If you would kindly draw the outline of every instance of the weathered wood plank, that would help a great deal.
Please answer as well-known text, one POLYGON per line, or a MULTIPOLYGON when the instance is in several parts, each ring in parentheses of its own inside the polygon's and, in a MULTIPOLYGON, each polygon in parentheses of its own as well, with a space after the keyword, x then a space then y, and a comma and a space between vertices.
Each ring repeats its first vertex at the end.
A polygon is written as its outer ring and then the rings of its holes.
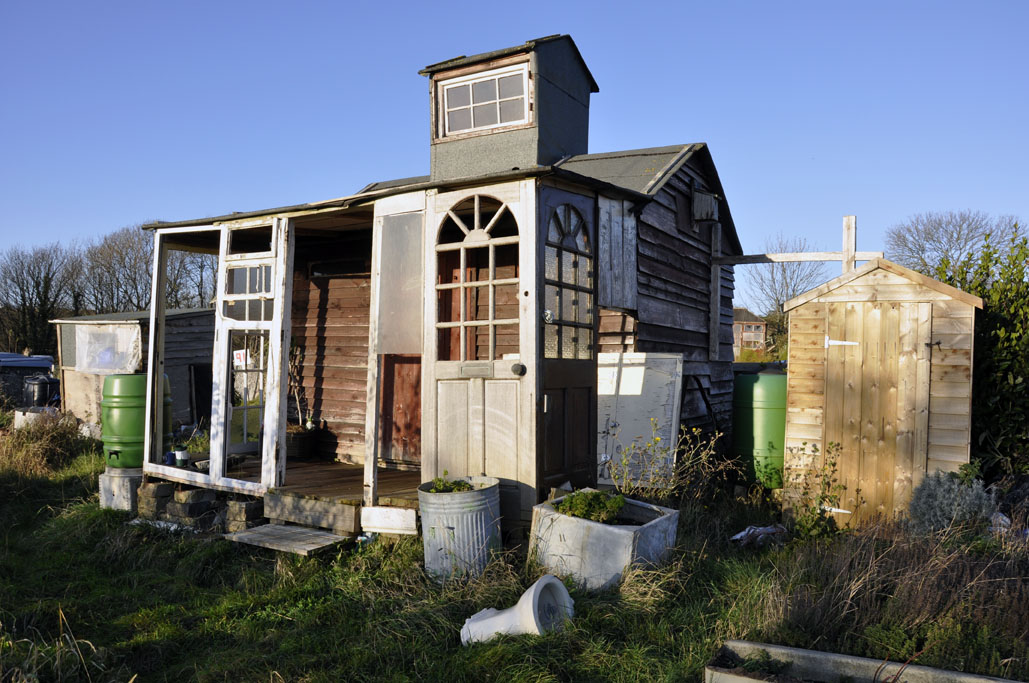
POLYGON ((929 397, 931 356, 927 345, 931 336, 933 304, 923 302, 916 304, 910 304, 915 310, 915 337, 913 343, 915 351, 915 396, 913 454, 912 463, 912 488, 917 488, 926 474, 928 441, 928 421, 930 413, 929 397))

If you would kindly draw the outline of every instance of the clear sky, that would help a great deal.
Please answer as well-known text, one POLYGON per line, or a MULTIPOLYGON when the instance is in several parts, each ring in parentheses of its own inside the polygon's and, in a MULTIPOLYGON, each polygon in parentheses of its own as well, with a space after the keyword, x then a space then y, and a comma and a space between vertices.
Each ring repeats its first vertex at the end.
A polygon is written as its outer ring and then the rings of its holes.
POLYGON ((428 172, 429 126, 428 87, 418 69, 435 61, 509 46, 552 33, 571 33, 601 88, 591 102, 591 152, 706 141, 711 148, 745 251, 762 252, 766 236, 778 231, 807 238, 813 248, 839 250, 842 215, 857 214, 859 250, 882 250, 884 229, 916 212, 971 208, 1029 219, 1029 2, 770 2, 766 1, 447 3, 92 0, 2 0, 0 12, 0 247, 73 241, 153 219, 176 220, 313 201, 351 194, 370 182, 428 172))

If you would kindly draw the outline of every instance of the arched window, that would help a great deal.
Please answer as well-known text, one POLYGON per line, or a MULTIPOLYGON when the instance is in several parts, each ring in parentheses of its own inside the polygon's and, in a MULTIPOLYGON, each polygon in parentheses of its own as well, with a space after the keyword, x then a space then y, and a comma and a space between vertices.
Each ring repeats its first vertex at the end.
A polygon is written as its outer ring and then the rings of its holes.
POLYGON ((579 212, 571 205, 565 204, 554 209, 549 221, 545 250, 544 357, 554 359, 592 359, 594 354, 594 313, 593 309, 594 277, 592 251, 587 224, 579 212))
POLYGON ((437 296, 437 359, 443 361, 494 360, 517 357, 519 350, 518 286, 519 282, 517 223, 508 207, 497 199, 484 195, 475 195, 460 202, 450 209, 440 227, 436 244, 437 260, 436 292, 437 296))

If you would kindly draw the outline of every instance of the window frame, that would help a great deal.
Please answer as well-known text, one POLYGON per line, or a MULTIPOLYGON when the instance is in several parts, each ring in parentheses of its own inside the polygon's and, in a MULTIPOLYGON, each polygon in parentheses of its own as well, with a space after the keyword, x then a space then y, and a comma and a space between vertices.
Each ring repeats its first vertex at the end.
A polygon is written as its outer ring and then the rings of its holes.
MULTIPOLYGON (((523 127, 533 124, 533 113, 530 70, 528 60, 518 63, 443 79, 436 82, 436 97, 438 117, 437 139, 447 139, 490 132, 500 129, 523 127), (496 80, 511 75, 521 75, 522 79, 523 117, 516 121, 501 122, 498 115, 498 123, 480 126, 476 126, 454 131, 450 131, 447 102, 447 89, 458 85, 468 85, 470 90, 475 83, 491 80, 496 80)), ((475 106, 469 93, 469 103, 468 108, 470 112, 475 106)), ((499 85, 496 98, 493 103, 504 101, 499 97, 499 85)), ((459 106, 454 110, 465 108, 459 106)))

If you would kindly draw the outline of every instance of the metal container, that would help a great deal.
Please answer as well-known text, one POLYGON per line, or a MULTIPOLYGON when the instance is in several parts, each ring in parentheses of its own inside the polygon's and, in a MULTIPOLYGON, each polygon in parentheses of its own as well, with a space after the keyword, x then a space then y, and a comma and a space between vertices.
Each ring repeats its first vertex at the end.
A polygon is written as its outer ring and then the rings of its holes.
POLYGON ((770 489, 783 488, 783 475, 787 386, 787 376, 777 371, 765 371, 757 374, 740 374, 735 379, 733 406, 733 441, 734 453, 742 457, 751 480, 757 482, 770 489))
MULTIPOLYGON (((144 456, 144 440, 147 378, 147 374, 117 374, 107 376, 104 381, 101 405, 102 437, 104 454, 109 468, 142 468, 144 456)), ((172 443, 172 403, 168 378, 164 375, 163 438, 163 452, 169 451, 172 443)))
POLYGON ((419 510, 421 518, 426 572, 439 581, 459 577, 473 578, 481 574, 489 560, 492 552, 501 546, 500 524, 499 479, 492 477, 473 476, 460 478, 475 487, 470 491, 443 493, 430 493, 431 481, 418 486, 419 510))
POLYGON ((41 374, 27 377, 23 381, 23 406, 28 407, 42 407, 50 405, 59 399, 60 380, 56 378, 41 374))

